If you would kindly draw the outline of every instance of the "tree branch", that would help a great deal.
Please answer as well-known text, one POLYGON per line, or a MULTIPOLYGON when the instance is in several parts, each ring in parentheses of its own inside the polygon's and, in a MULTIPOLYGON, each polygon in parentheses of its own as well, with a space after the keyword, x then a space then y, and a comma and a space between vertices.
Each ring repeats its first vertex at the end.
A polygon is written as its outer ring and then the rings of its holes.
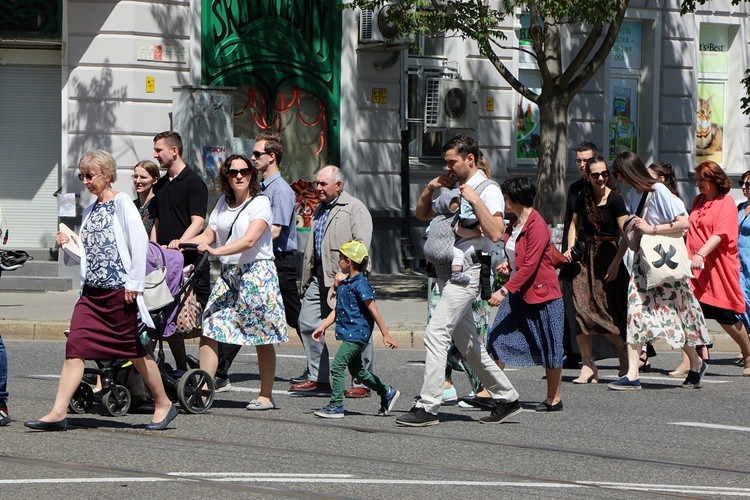
POLYGON ((514 89, 531 102, 537 103, 539 96, 524 85, 515 77, 499 58, 492 48, 488 40, 483 41, 478 43, 481 54, 489 60, 500 74, 514 89))

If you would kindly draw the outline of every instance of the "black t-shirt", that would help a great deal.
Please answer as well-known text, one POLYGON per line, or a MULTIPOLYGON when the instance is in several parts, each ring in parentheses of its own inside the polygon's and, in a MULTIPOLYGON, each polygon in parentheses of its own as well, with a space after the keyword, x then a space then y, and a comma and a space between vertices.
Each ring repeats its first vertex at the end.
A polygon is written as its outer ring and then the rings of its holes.
POLYGON ((619 231, 619 226, 617 222, 618 217, 629 215, 623 197, 617 192, 611 191, 608 196, 605 204, 598 206, 600 230, 596 230, 594 225, 589 219, 586 212, 585 201, 583 194, 577 197, 575 211, 578 217, 579 221, 583 221, 584 233, 588 236, 601 236, 608 237, 617 236, 619 231))
MULTIPOLYGON (((564 225, 562 243, 562 251, 567 250, 567 237, 573 214, 575 211, 576 203, 582 192, 584 185, 584 179, 582 178, 570 185, 567 195, 566 202, 566 209, 564 221, 564 225)), ((578 237, 583 237, 583 228, 581 224, 581 219, 579 219, 578 237)))
POLYGON ((191 215, 206 217, 207 212, 208 192, 206 185, 200 176, 187 165, 173 180, 169 180, 168 174, 164 175, 154 187, 156 204, 154 216, 158 221, 157 242, 162 245, 166 245, 174 239, 180 239, 185 231, 191 225, 191 215))

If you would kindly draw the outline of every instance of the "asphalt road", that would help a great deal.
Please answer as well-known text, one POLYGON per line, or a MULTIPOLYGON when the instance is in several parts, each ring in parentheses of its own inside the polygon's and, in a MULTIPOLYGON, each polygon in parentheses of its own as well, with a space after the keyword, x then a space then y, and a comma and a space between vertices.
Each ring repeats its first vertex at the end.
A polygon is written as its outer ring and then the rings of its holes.
MULTIPOLYGON (((526 411, 502 425, 482 425, 476 420, 484 413, 455 406, 444 406, 438 426, 414 429, 395 426, 395 417, 408 410, 422 383, 424 350, 376 351, 376 374, 402 391, 393 417, 377 417, 378 397, 346 401, 347 416, 339 421, 316 418, 311 412, 327 403, 326 395, 297 396, 287 393, 287 379, 301 372, 304 352, 298 348, 279 348, 275 398, 280 409, 253 413, 244 409, 260 388, 253 349, 243 349, 232 368, 233 391, 219 394, 211 411, 201 415, 180 414, 166 432, 154 433, 142 429, 150 419, 148 408, 120 417, 104 416, 96 405, 93 413, 69 416, 70 431, 59 433, 42 433, 25 430, 21 422, 43 416, 52 404, 64 351, 64 343, 6 341, 10 360, 10 409, 14 422, 0 431, 0 498, 114 498, 135 497, 170 498, 398 498, 632 498, 651 497, 706 498, 750 496, 750 427, 747 410, 750 379, 743 379, 728 353, 711 362, 701 390, 683 390, 665 374, 678 363, 678 353, 661 354, 652 361, 657 371, 643 375, 644 390, 627 393, 608 391, 604 385, 575 386, 569 382, 577 374, 566 369, 563 390, 564 412, 543 414, 530 411, 546 392, 541 368, 508 369, 508 376, 517 387, 526 411)), ((601 377, 616 377, 615 360, 601 362, 601 377)), ((459 394, 468 393, 469 384, 460 372, 455 378, 459 394)))

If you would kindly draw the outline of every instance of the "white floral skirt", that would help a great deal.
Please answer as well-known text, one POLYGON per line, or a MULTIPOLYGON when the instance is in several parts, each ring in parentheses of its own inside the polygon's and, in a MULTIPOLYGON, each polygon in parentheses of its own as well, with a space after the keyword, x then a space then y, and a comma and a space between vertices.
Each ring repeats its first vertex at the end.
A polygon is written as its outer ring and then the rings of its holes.
POLYGON ((282 343, 288 341, 285 313, 275 266, 272 260, 259 260, 242 266, 222 265, 220 277, 213 288, 203 315, 203 335, 220 342, 238 345, 261 345, 282 343))

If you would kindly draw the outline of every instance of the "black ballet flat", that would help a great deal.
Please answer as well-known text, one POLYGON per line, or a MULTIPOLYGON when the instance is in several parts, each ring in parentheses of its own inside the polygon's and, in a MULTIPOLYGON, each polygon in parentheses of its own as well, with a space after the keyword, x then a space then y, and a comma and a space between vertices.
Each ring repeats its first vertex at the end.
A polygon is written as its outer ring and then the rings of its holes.
POLYGON ((561 399, 557 404, 551 405, 543 401, 536 406, 535 411, 538 412, 554 412, 563 410, 563 403, 561 399))
POLYGON ((67 418, 58 421, 50 422, 45 421, 37 420, 28 421, 24 422, 24 426, 31 429, 35 430, 44 431, 67 431, 67 418))
POLYGON ((152 422, 147 425, 144 429, 154 431, 161 431, 166 429, 173 419, 177 416, 178 412, 176 405, 172 405, 169 410, 167 415, 162 421, 158 422, 152 422))

